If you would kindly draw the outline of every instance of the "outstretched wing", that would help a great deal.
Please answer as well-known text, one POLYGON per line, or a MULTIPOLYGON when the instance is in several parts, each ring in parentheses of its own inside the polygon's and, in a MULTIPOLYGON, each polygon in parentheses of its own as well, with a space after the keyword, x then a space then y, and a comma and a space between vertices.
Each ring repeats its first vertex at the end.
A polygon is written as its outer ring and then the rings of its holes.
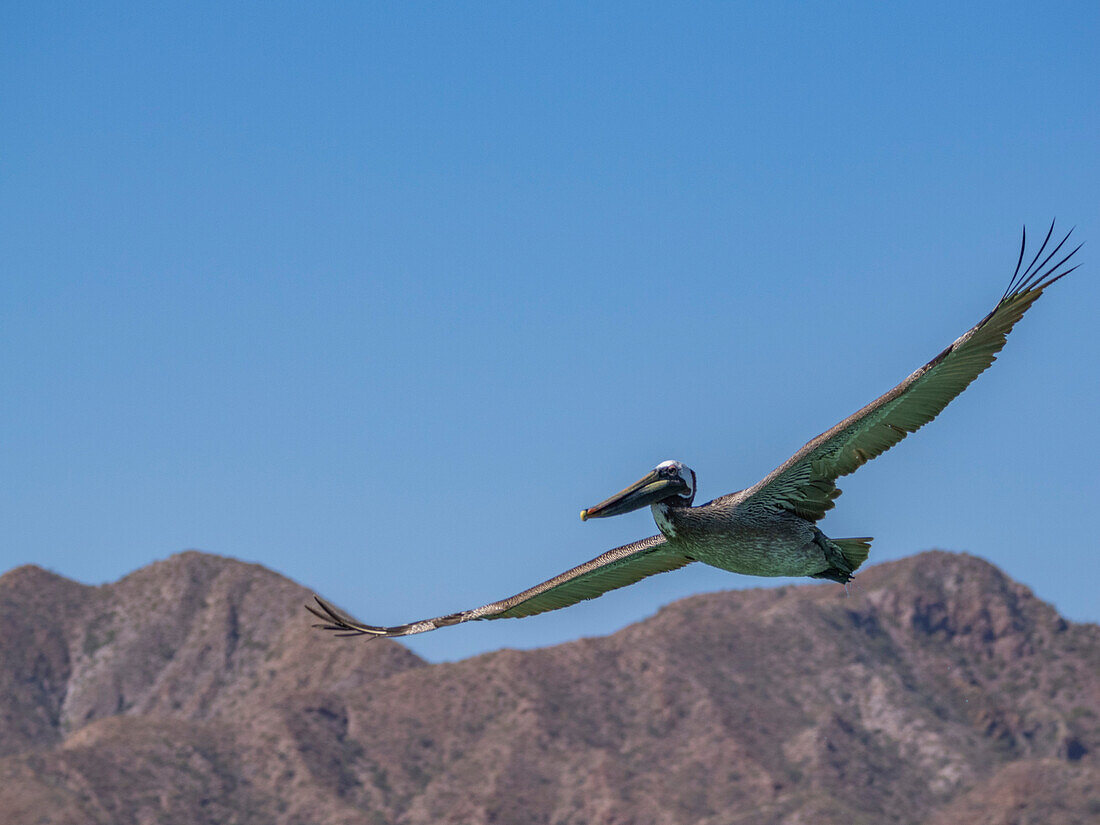
POLYGON ((814 521, 823 517, 841 491, 834 484, 836 478, 851 473, 933 419, 939 412, 995 360, 1012 328, 1043 290, 1077 267, 1059 271, 1080 247, 1080 245, 1052 266, 1046 267, 1067 242, 1072 231, 1040 262, 1055 228, 1053 223, 1041 247, 1027 268, 1020 272, 1026 246, 1025 230, 1016 270, 1007 290, 993 310, 969 331, 887 393, 806 444, 800 451, 756 485, 738 495, 740 509, 757 507, 787 510, 814 521))
POLYGON ((371 626, 359 622, 315 595, 318 608, 308 604, 305 608, 324 622, 313 626, 326 630, 337 631, 337 635, 383 637, 406 636, 472 620, 524 617, 569 606, 584 600, 596 598, 609 591, 632 584, 648 576, 677 569, 693 560, 668 543, 663 536, 654 536, 607 552, 592 560, 509 598, 467 611, 392 627, 371 626))

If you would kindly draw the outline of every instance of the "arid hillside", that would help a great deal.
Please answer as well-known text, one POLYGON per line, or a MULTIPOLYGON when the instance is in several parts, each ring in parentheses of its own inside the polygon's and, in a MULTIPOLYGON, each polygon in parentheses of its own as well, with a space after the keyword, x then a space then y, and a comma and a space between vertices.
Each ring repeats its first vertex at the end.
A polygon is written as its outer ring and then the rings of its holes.
MULTIPOLYGON (((1069 622, 989 564, 967 556, 932 552, 866 570, 852 594, 831 584, 719 593, 684 599, 613 635, 530 651, 504 650, 455 663, 431 665, 394 642, 330 638, 310 629, 305 589, 262 567, 189 551, 101 587, 83 586, 33 566, 0 575, 0 817, 4 825, 103 823, 336 825, 346 823, 653 825, 961 823, 1070 825, 1100 822, 1100 627, 1069 622)), ((478 632, 477 624, 438 632, 478 632)))

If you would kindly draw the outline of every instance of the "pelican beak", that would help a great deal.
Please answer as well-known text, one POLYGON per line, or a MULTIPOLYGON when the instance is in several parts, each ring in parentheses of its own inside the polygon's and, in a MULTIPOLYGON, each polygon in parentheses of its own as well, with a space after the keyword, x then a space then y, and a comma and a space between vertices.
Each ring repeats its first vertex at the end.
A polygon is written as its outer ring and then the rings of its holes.
POLYGON ((673 496, 689 493, 689 487, 679 478, 663 478, 654 470, 632 485, 604 501, 590 508, 581 511, 580 515, 582 522, 592 518, 601 518, 624 514, 673 496))

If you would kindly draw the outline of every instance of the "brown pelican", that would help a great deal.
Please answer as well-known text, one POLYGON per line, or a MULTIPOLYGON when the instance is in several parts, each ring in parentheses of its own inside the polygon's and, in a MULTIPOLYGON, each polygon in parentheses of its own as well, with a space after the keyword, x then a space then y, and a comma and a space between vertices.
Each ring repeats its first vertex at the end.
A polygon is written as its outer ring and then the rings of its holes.
POLYGON ((349 617, 318 597, 308 609, 324 623, 314 626, 346 635, 377 637, 407 636, 473 620, 525 617, 571 605, 697 561, 731 572, 760 576, 804 576, 846 583, 868 556, 871 538, 828 538, 816 525, 841 493, 835 482, 924 426, 996 359, 1014 325, 1045 289, 1077 267, 1061 270, 1080 245, 1052 266, 1047 266, 1065 245, 1072 230, 1041 260, 1054 230, 1054 223, 1029 266, 1020 271, 1027 244, 1025 230, 1014 275, 999 302, 980 322, 894 388, 811 441, 756 485, 695 507, 696 473, 678 461, 664 461, 635 483, 599 504, 581 511, 581 520, 613 516, 650 506, 660 534, 612 550, 514 596, 473 609, 393 627, 369 626, 349 617))

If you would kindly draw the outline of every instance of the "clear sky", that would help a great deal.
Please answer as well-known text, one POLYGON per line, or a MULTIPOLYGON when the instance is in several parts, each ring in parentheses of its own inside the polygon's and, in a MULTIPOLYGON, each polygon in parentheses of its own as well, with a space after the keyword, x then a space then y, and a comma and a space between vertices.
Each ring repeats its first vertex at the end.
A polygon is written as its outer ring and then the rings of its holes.
MULTIPOLYGON (((96 584, 188 547, 259 562, 314 588, 369 622, 398 623, 478 605, 513 593, 612 547, 656 532, 648 511, 582 524, 577 514, 670 457, 696 469, 702 501, 752 484, 809 439, 890 387, 977 321, 1000 296, 1015 263, 1020 226, 1077 225, 1084 266, 1047 293, 1015 331, 1000 361, 931 425, 841 483, 846 493, 822 526, 833 536, 874 535, 876 563, 939 546, 989 558, 1074 619, 1099 620, 1097 422, 1100 411, 1100 5, 1031 3, 301 4, 5 2, 0 11, 0 570, 30 562, 96 584)), ((444 630, 409 642, 431 660, 607 633, 693 592, 767 584, 697 565, 555 614, 444 630)))

